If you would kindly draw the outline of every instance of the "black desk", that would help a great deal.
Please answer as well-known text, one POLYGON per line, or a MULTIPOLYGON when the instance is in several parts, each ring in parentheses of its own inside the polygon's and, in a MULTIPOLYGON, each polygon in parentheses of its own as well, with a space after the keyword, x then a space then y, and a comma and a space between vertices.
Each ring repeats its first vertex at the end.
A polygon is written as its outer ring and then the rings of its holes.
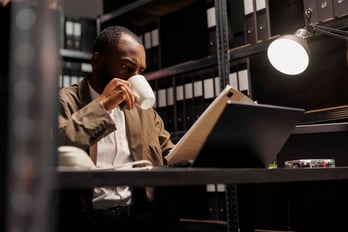
MULTIPOLYGON (((125 170, 113 171, 85 171, 63 170, 58 171, 58 188, 83 188, 87 187, 119 185, 146 186, 197 186, 209 184, 224 184, 238 187, 238 198, 239 209, 237 218, 240 231, 252 231, 263 226, 275 225, 271 229, 296 229, 299 231, 322 231, 327 231, 348 226, 344 218, 348 217, 346 208, 348 203, 347 197, 348 191, 348 167, 338 167, 334 168, 321 168, 287 169, 283 168, 273 169, 229 169, 197 168, 157 168, 150 170, 129 171, 125 170), (334 223, 332 228, 326 229, 334 223), (344 210, 343 214, 338 212, 344 210)), ((239 231, 234 228, 226 231, 239 231)), ((218 231, 216 230, 203 230, 207 231, 218 231)), ((237 223, 233 222, 232 227, 237 223)))
POLYGON ((283 165, 283 161, 288 159, 307 158, 331 158, 336 159, 336 166, 344 166, 346 167, 306 169, 238 169, 172 168, 135 171, 88 171, 60 170, 58 173, 58 188, 74 188, 126 184, 130 184, 134 186, 167 186, 190 185, 197 185, 214 183, 225 184, 246 184, 309 181, 338 180, 348 180, 348 123, 328 123, 326 124, 300 125, 296 127, 289 139, 278 156, 279 164, 283 165))
POLYGON ((129 185, 136 186, 174 186, 214 184, 250 184, 275 183, 313 181, 342 180, 348 180, 348 167, 338 167, 334 168, 320 168, 288 169, 283 168, 273 169, 225 169, 203 168, 155 168, 151 170, 140 170, 134 171, 124 170, 112 171, 94 170, 96 171, 59 170, 58 175, 58 188, 76 188, 102 186, 129 185))
MULTIPOLYGON (((241 231, 252 231, 260 225, 276 224, 276 228, 283 229, 284 225, 289 226, 285 229, 294 229, 300 231, 348 231, 348 126, 348 122, 342 123, 329 123, 297 126, 277 157, 278 169, 238 169, 168 168, 137 171, 84 171, 62 170, 58 172, 57 187, 61 189, 68 188, 80 188, 100 186, 128 185, 137 186, 203 186, 207 184, 225 184, 229 187, 236 186, 238 194, 239 222, 241 231), (303 159, 306 158, 331 158, 336 160, 336 168, 292 169, 283 169, 284 161, 291 159, 303 159), (263 215, 260 219, 255 215, 263 215)), ((196 202, 200 200, 197 195, 192 195, 196 202)))

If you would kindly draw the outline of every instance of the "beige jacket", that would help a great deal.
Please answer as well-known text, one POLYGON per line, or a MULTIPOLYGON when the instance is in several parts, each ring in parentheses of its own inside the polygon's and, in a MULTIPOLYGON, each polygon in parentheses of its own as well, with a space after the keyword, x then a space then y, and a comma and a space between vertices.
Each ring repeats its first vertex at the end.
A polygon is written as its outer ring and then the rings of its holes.
MULTIPOLYGON (((91 100, 87 79, 86 77, 78 85, 74 85, 70 87, 60 89, 59 94, 59 106, 60 106, 58 119, 59 145, 73 145, 81 148, 88 152, 92 146, 99 140, 108 134, 117 129, 113 121, 103 106, 98 103, 91 100)), ((174 145, 170 139, 170 134, 165 130, 163 121, 154 109, 144 110, 138 108, 130 110, 124 110, 126 123, 127 136, 132 157, 136 160, 146 159, 152 162, 154 166, 163 166, 163 158, 170 150, 174 145)))

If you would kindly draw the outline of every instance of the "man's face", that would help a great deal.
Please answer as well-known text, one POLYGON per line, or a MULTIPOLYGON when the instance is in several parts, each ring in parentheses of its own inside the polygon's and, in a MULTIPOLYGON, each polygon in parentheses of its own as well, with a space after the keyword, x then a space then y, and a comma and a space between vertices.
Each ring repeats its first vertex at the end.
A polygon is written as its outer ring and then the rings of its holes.
POLYGON ((122 33, 119 43, 104 54, 101 61, 100 68, 100 74, 99 79, 104 87, 113 78, 118 78, 126 80, 130 77, 137 74, 143 73, 146 67, 146 56, 144 47, 140 44, 134 39, 130 36, 124 33, 122 33))

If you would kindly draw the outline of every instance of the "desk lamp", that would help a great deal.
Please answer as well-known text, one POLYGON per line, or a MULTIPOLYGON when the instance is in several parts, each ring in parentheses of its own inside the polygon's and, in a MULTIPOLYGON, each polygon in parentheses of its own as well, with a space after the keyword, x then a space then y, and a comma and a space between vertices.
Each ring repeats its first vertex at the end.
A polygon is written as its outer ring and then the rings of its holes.
POLYGON ((270 43, 270 44, 267 50, 267 55, 270 62, 274 68, 283 73, 289 75, 296 75, 301 73, 306 70, 309 64, 309 49, 307 44, 306 39, 313 35, 316 31, 320 32, 324 34, 348 41, 348 31, 345 31, 315 24, 310 22, 311 16, 311 10, 307 9, 305 12, 306 20, 306 24, 305 28, 298 29, 294 34, 281 36, 270 43))

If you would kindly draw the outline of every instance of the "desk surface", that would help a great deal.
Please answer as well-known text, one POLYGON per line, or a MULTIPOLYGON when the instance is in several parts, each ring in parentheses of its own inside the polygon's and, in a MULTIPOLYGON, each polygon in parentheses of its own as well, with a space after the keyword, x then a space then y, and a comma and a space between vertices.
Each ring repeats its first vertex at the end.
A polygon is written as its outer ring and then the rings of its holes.
POLYGON ((226 169, 204 168, 156 168, 149 170, 122 170, 112 171, 96 170, 94 171, 58 170, 57 174, 58 188, 77 188, 101 186, 129 185, 136 186, 179 186, 213 184, 246 184, 269 183, 295 182, 308 181, 341 180, 348 180, 348 167, 337 167, 335 168, 299 168, 289 169, 285 168, 271 169, 255 168, 257 169, 226 169))
POLYGON ((348 132, 348 123, 346 122, 342 122, 344 123, 331 123, 317 124, 297 125, 294 129, 294 130, 292 134, 304 134, 323 133, 327 133, 338 132, 336 133, 344 132, 348 132))

